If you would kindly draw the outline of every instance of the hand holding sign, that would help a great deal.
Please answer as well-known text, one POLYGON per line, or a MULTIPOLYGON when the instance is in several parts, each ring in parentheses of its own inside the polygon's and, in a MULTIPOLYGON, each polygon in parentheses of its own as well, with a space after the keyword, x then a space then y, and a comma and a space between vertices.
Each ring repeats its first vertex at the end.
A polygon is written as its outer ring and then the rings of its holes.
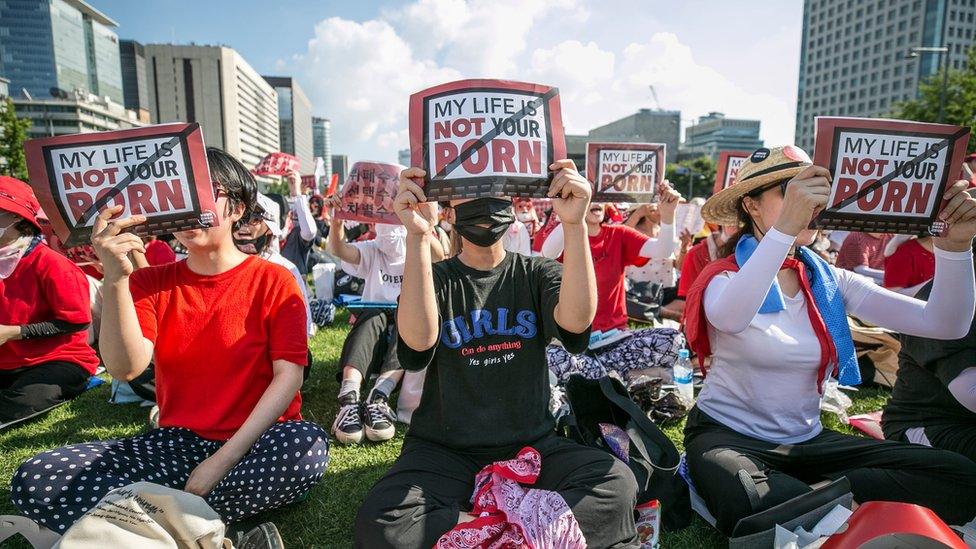
POLYGON ((779 231, 791 236, 795 236, 808 227, 813 219, 826 205, 831 190, 830 173, 826 168, 814 165, 806 168, 787 183, 780 214, 774 226, 779 231))
POLYGON ((129 257, 129 253, 133 251, 145 253, 145 247, 141 238, 133 233, 123 232, 124 230, 146 222, 146 217, 142 215, 136 215, 128 218, 115 221, 109 221, 124 210, 124 206, 118 205, 109 208, 99 213, 92 229, 92 245, 102 265, 105 283, 110 283, 119 281, 127 277, 134 271, 134 267, 129 257))
POLYGON ((548 191, 548 196, 552 198, 553 210, 564 224, 578 224, 582 223, 589 205, 592 191, 589 182, 579 174, 572 160, 564 159, 555 162, 548 168, 555 172, 548 191))
POLYGON ((409 234, 421 235, 428 234, 433 230, 433 221, 430 215, 430 210, 433 203, 427 203, 427 199, 423 190, 417 182, 422 182, 426 172, 419 168, 412 167, 402 171, 399 178, 399 185, 393 208, 409 234))
POLYGON ((948 227, 947 231, 940 237, 935 238, 936 245, 941 249, 949 251, 967 251, 971 249, 973 239, 976 235, 976 199, 967 192, 968 182, 960 179, 950 187, 944 195, 945 204, 939 215, 939 219, 947 223, 948 227))
POLYGON ((658 187, 659 201, 660 203, 659 210, 661 218, 661 223, 670 225, 674 223, 675 219, 675 212, 681 198, 680 193, 673 189, 668 181, 664 180, 658 187))

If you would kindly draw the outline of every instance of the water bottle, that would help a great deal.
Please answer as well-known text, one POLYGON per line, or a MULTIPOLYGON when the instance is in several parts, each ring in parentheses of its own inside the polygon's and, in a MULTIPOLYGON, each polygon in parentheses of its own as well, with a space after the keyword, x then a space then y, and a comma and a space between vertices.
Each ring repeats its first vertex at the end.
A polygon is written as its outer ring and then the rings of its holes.
POLYGON ((676 389, 679 396, 689 407, 694 403, 693 378, 693 369, 691 364, 689 351, 685 349, 678 350, 678 359, 673 367, 673 378, 676 389))

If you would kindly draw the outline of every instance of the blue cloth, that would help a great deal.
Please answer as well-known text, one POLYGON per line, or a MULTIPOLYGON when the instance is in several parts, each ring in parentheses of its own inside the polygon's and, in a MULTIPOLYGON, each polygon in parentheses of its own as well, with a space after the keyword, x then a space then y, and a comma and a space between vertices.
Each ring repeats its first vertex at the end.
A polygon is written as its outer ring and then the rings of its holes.
MULTIPOLYGON (((798 247, 797 256, 805 267, 805 271, 816 306, 834 343, 838 359, 839 382, 843 385, 857 385, 861 383, 861 379, 853 341, 847 319, 846 309, 835 276, 828 263, 816 254, 805 247, 798 247)), ((786 308, 778 282, 775 278, 759 310, 759 314, 766 314, 778 312, 786 308)), ((758 246, 758 241, 752 235, 745 235, 739 239, 735 251, 736 264, 741 268, 758 246)))

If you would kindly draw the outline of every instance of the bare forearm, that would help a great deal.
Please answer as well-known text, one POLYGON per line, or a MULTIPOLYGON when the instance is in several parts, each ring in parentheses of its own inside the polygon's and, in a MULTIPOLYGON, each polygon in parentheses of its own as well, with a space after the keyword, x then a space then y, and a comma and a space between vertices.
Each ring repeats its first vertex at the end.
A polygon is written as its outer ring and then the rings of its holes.
POLYGON ((358 265, 360 260, 360 255, 358 249, 346 242, 345 235, 345 231, 341 220, 333 222, 328 235, 326 245, 327 251, 331 254, 348 263, 358 265))
POLYGON ((127 278, 118 281, 105 283, 102 288, 103 300, 99 339, 99 349, 106 368, 113 377, 125 381, 133 379, 143 372, 150 362, 152 351, 142 334, 127 278))
POLYGON ((430 244, 431 258, 432 264, 443 260, 446 258, 446 251, 442 245, 442 243, 436 235, 432 235, 429 239, 430 244))
POLYGON ((400 336, 409 347, 417 351, 423 351, 431 348, 435 345, 438 332, 437 320, 438 314, 433 282, 431 252, 429 241, 432 237, 428 235, 408 234, 406 241, 406 254, 403 279, 397 314, 397 325, 400 336))
POLYGON ((563 271, 558 304, 555 311, 555 320, 561 328, 572 333, 582 333, 592 322, 597 308, 597 291, 594 270, 585 226, 581 224, 568 225, 563 224, 564 247, 563 254, 563 271))

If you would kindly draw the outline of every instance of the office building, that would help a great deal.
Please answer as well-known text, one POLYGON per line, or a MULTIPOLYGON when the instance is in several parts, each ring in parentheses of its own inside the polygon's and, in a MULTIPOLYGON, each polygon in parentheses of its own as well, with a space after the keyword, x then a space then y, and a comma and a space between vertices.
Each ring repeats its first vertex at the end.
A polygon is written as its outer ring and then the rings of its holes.
POLYGON ((338 173, 340 185, 344 184, 347 176, 349 167, 348 158, 346 155, 331 155, 332 173, 338 173))
POLYGON ((9 95, 9 82, 6 78, 0 77, 0 99, 6 99, 9 95))
POLYGON ((581 172, 585 170, 586 142, 617 142, 662 143, 666 145, 666 162, 676 162, 680 138, 680 111, 641 109, 636 113, 590 130, 587 135, 566 135, 567 156, 574 161, 581 172))
POLYGON ((725 117, 724 113, 712 112, 699 118, 697 123, 685 129, 685 140, 681 147, 681 155, 689 157, 708 156, 717 161, 719 151, 728 150, 752 151, 763 146, 763 141, 759 138, 760 128, 760 120, 733 119, 725 117))
POLYGON ((976 42, 976 3, 972 0, 888 0, 884 1, 824 0, 805 0, 804 5, 796 119, 796 144, 811 152, 814 144, 814 117, 819 116, 881 117, 890 113, 897 102, 916 98, 920 81, 939 72, 943 53, 921 53, 911 57, 910 47, 948 47, 949 68, 960 68, 964 65, 968 48, 976 42))
POLYGON ((119 104, 123 104, 123 89, 120 65, 119 40, 113 29, 118 24, 83 0, 3 0, 0 4, 0 73, 9 79, 15 96, 24 96, 22 89, 31 97, 39 99, 60 95, 59 90, 70 93, 81 90, 119 104))
POLYGON ((135 111, 126 109, 120 104, 101 97, 76 91, 58 98, 36 98, 14 97, 13 100, 18 118, 27 118, 31 120, 31 126, 28 130, 28 138, 32 138, 126 129, 144 126, 148 124, 141 120, 135 111))
POLYGON ((160 44, 147 44, 145 50, 150 111, 153 123, 178 122, 197 122, 201 125, 206 144, 219 147, 236 157, 247 167, 255 167, 268 153, 280 151, 277 93, 234 49, 222 46, 207 46, 160 44))
POLYGON ((310 103, 303 91, 294 79, 290 77, 280 77, 264 76, 265 80, 275 89, 277 96, 280 144, 281 151, 295 156, 299 159, 302 173, 311 174, 314 168, 313 151, 313 135, 311 109, 310 103))
POLYGON ((324 160, 327 173, 330 177, 333 171, 331 151, 331 123, 329 119, 318 117, 312 117, 312 131, 313 157, 321 158, 324 160))
POLYGON ((144 45, 132 40, 121 40, 120 45, 120 55, 123 85, 124 106, 128 109, 135 111, 141 121, 150 122, 148 88, 146 78, 146 66, 144 45))

